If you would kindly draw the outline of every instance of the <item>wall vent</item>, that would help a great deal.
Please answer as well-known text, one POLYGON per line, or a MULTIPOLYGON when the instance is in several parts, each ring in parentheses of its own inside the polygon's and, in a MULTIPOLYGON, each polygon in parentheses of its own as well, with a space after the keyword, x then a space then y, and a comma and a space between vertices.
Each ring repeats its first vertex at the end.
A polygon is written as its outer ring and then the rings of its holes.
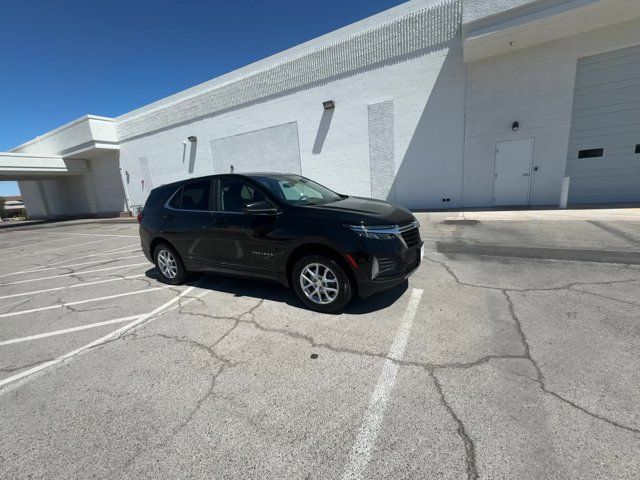
POLYGON ((594 148, 596 149, 592 149, 580 150, 578 153, 578 159, 603 157, 604 152, 604 148, 594 148))

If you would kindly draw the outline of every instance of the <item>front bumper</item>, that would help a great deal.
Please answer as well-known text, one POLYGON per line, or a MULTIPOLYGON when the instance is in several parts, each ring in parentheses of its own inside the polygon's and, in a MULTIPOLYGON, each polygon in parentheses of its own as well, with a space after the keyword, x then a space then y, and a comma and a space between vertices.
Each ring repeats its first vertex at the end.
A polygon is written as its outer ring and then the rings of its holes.
POLYGON ((387 252, 377 252, 371 255, 361 255, 358 267, 355 271, 358 282, 358 295, 363 298, 382 291, 390 289, 406 281, 421 265, 424 253, 423 247, 424 243, 421 240, 418 245, 407 248, 403 247, 392 256, 387 252), (378 263, 379 273, 373 278, 373 270, 374 256, 378 263))

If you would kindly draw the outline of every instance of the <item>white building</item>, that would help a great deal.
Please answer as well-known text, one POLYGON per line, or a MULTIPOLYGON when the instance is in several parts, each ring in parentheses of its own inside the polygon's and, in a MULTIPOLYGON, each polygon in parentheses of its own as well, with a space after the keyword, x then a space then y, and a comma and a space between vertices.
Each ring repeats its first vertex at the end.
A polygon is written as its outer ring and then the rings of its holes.
POLYGON ((342 193, 383 198, 418 209, 531 205, 558 205, 563 177, 570 177, 569 203, 640 202, 640 0, 415 0, 113 119, 87 116, 0 155, 0 177, 19 179, 22 195, 32 216, 83 214, 114 214, 126 207, 141 205, 153 187, 183 178, 218 173, 264 170, 301 173, 342 193), (324 108, 324 102, 333 102, 334 108, 324 108))

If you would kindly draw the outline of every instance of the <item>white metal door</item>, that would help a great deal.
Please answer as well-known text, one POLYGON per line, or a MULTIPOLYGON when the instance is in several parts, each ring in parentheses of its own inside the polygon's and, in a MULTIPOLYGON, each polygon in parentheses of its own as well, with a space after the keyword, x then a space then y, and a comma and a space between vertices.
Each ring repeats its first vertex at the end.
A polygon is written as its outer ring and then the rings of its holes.
POLYGON ((527 138, 509 141, 497 142, 496 147, 494 188, 494 206, 529 205, 531 169, 534 139, 527 138))

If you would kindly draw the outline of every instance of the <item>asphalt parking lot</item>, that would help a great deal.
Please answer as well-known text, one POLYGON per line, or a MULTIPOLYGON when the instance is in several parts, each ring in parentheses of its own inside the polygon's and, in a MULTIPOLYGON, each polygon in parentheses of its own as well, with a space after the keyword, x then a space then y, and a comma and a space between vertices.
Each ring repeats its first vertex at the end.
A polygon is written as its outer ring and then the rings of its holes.
POLYGON ((419 214, 427 258, 408 284, 368 300, 353 302, 342 315, 323 315, 303 309, 292 292, 273 284, 211 276, 194 277, 187 286, 169 287, 157 281, 155 271, 140 252, 136 224, 117 221, 76 221, 0 230, 0 469, 3 478, 140 478, 345 479, 366 478, 603 479, 640 478, 640 211, 630 209, 621 213, 481 213, 451 218, 451 214, 419 214))

